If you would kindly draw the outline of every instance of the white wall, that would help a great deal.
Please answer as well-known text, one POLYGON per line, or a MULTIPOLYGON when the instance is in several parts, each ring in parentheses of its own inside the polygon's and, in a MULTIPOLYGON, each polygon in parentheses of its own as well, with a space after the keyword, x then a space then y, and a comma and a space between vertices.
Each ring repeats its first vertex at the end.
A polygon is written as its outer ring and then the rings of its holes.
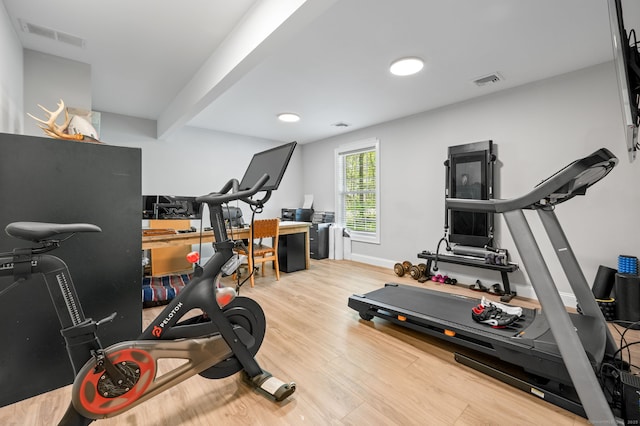
MULTIPOLYGON (((629 164, 624 149, 620 108, 613 63, 606 63, 594 67, 470 101, 305 145, 303 153, 304 175, 304 193, 314 193, 316 209, 334 210, 333 158, 335 146, 372 137, 380 138, 381 174, 381 245, 353 242, 352 255, 354 260, 390 267, 398 260, 418 261, 416 255, 423 250, 435 251, 437 242, 443 236, 445 161, 448 146, 490 139, 497 145, 498 156, 496 194, 497 198, 509 198, 529 192, 534 185, 577 158, 587 155, 601 147, 609 148, 621 161, 608 177, 590 190, 586 197, 580 197, 559 206, 556 211, 590 285, 600 264, 616 268, 618 254, 640 255, 640 234, 637 229, 637 212, 640 208, 640 163, 629 164)), ((474 282, 477 277, 489 284, 500 281, 499 273, 443 264, 439 268, 464 282, 474 282)), ((541 246, 567 304, 572 304, 572 294, 555 256, 544 235, 541 246)), ((496 220, 497 245, 510 251, 515 262, 522 264, 503 219, 496 220)), ((518 293, 530 297, 534 296, 525 274, 519 272, 509 275, 518 293)), ((542 229, 535 214, 530 216, 534 232, 542 229)))
MULTIPOLYGON (((62 99, 67 107, 78 108, 91 111, 92 102, 91 89, 91 67, 87 64, 31 50, 24 49, 24 117, 27 112, 41 119, 47 119, 46 113, 36 105, 41 105, 51 111, 56 111, 58 102, 62 99)), ((36 121, 27 116, 24 128, 27 135, 44 136, 43 132, 36 121)), ((58 125, 64 122, 64 113, 57 120, 58 125)))
POLYGON ((7 133, 22 133, 24 124, 23 113, 23 50, 3 3, 0 1, 0 59, 0 103, 0 132, 7 133))
MULTIPOLYGON (((121 146, 138 147, 142 149, 142 190, 144 194, 159 194, 193 196, 201 195, 219 190, 229 179, 236 178, 241 180, 253 154, 282 144, 281 142, 242 136, 191 127, 185 127, 179 130, 167 140, 159 140, 155 137, 156 125, 154 121, 107 113, 102 113, 102 129, 101 140, 108 144, 121 146)), ((279 217, 281 208, 295 206, 301 203, 302 186, 301 181, 300 147, 297 147, 279 188, 266 205, 261 217, 279 217)), ((245 219, 249 218, 250 210, 240 203, 245 219)))
MULTIPOLYGON (((282 143, 264 139, 248 137, 190 127, 185 127, 172 134, 168 140, 156 140, 156 122, 154 121, 107 113, 102 113, 102 129, 101 140, 108 144, 142 148, 142 194, 159 194, 189 196, 204 195, 218 190, 231 178, 241 179, 254 153, 280 145, 282 143)), ((298 206, 302 201, 302 181, 301 150, 299 145, 295 151, 278 190, 274 192, 261 214, 256 215, 256 219, 274 217, 280 217, 280 209, 298 206)), ((252 212, 245 203, 232 204, 242 208, 245 223, 250 221, 252 212)), ((212 253, 209 246, 203 248, 202 255, 205 259, 212 253)), ((205 209, 204 226, 209 226, 208 211, 205 209)))

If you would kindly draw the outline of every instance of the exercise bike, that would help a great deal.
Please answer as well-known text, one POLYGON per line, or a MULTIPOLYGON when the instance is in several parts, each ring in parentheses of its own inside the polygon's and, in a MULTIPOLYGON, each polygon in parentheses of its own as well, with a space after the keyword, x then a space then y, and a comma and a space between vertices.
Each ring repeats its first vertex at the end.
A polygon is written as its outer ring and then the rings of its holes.
POLYGON ((234 288, 220 286, 220 277, 228 274, 238 265, 233 250, 235 242, 229 239, 223 215, 223 205, 238 199, 260 209, 278 187, 296 142, 255 155, 241 183, 234 179, 227 182, 219 192, 200 197, 196 201, 208 204, 214 237, 215 254, 202 266, 196 267, 193 279, 162 311, 136 340, 122 342, 103 348, 96 333, 101 324, 114 320, 116 313, 98 321, 85 317, 68 268, 62 259, 47 253, 55 249, 74 234, 101 231, 97 225, 82 223, 64 224, 33 222, 14 222, 5 227, 7 235, 34 243, 35 247, 14 249, 12 253, 0 253, 0 276, 13 276, 15 281, 0 294, 25 281, 33 274, 42 274, 58 316, 75 377, 72 389, 72 401, 59 425, 86 425, 97 419, 116 416, 197 374, 210 379, 224 378, 241 371, 245 382, 274 401, 283 401, 296 391, 295 382, 283 382, 261 368, 254 357, 264 339, 266 324, 264 313, 258 303, 249 298, 238 296, 234 288), (184 359, 185 363, 160 375, 157 369, 158 361, 164 358, 184 359), (201 310, 201 314, 182 318, 193 309, 201 310), (256 169, 267 169, 271 173, 256 175, 256 169), (253 200, 253 196, 262 191, 266 193, 261 199, 253 200), (256 182, 245 190, 247 178, 256 182), (274 154, 279 161, 273 165, 274 154), (270 164, 266 164, 260 158, 266 158, 270 164))

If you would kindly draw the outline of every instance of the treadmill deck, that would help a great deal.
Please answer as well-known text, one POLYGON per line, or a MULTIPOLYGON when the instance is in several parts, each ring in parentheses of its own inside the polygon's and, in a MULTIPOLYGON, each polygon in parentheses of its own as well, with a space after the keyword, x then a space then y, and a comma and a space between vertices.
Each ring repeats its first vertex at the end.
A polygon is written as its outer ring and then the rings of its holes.
MULTIPOLYGON (((491 338, 511 340, 519 333, 533 323, 537 315, 536 310, 523 308, 523 316, 511 327, 501 329, 478 323, 472 319, 471 309, 480 303, 481 299, 401 284, 389 283, 383 287, 363 295, 353 295, 364 303, 370 302, 379 309, 388 310, 417 317, 423 319, 433 321, 459 329, 471 331, 491 338)), ((350 306, 357 310, 350 302, 350 306)))
MULTIPOLYGON (((549 366, 536 368, 532 365, 545 360, 564 367, 557 345, 550 330, 545 316, 535 309, 523 308, 523 317, 507 328, 494 328, 489 325, 475 322, 471 314, 472 308, 480 303, 480 299, 415 286, 392 283, 388 283, 383 287, 365 294, 354 294, 349 299, 348 306, 360 313, 361 318, 370 319, 377 317, 391 321, 395 323, 505 360, 520 365, 524 363, 538 372, 549 366), (519 355, 525 355, 530 361, 524 362, 518 359, 519 355), (531 358, 535 358, 535 362, 531 363, 531 358)), ((592 337, 599 334, 596 322, 591 318, 583 315, 569 314, 587 352, 592 355, 598 346, 598 340, 592 337)))

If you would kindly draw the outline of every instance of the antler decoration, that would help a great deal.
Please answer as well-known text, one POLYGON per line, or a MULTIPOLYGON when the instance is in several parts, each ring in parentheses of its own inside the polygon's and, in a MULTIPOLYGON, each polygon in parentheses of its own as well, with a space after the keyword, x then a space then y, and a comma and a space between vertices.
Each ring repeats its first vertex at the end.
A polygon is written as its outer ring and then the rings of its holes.
POLYGON ((76 134, 68 134, 68 128, 72 118, 70 117, 62 99, 58 103, 58 109, 54 111, 50 111, 38 103, 38 105, 47 115, 47 119, 45 120, 40 119, 27 112, 27 115, 43 125, 38 126, 43 130, 45 134, 53 138, 57 139, 81 141, 100 142, 95 139, 80 133, 76 134), (58 125, 56 122, 63 109, 65 114, 65 120, 62 125, 58 125))

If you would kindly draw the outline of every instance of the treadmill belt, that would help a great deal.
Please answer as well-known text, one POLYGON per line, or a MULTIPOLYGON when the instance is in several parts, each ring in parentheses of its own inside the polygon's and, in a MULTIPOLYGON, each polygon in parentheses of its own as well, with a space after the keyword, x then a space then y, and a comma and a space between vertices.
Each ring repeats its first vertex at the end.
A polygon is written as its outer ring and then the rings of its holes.
POLYGON ((474 321, 471 314, 472 308, 480 303, 480 299, 400 284, 388 284, 384 287, 365 294, 367 299, 385 305, 392 310, 415 313, 419 316, 433 319, 444 324, 453 324, 463 328, 476 330, 510 339, 519 330, 523 330, 532 323, 536 315, 536 311, 528 308, 523 308, 523 317, 516 322, 514 326, 502 329, 497 329, 485 324, 481 324, 474 321))

